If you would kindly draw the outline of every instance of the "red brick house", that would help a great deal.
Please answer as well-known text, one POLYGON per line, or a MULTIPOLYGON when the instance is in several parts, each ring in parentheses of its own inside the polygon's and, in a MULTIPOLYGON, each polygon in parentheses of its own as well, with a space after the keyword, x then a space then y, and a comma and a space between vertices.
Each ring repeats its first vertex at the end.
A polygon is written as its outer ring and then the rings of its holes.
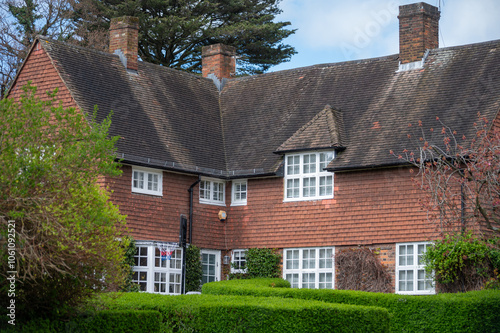
POLYGON ((245 249, 256 247, 276 248, 283 253, 283 277, 299 288, 335 288, 335 253, 346 248, 364 246, 378 249, 380 260, 393 274, 394 292, 424 295, 435 291, 418 263, 428 241, 439 237, 417 202, 422 194, 413 187, 408 168, 390 154, 389 150, 402 151, 407 143, 408 124, 422 121, 429 127, 436 127, 436 117, 465 135, 473 134, 472 121, 479 110, 487 119, 496 120, 500 104, 500 40, 456 47, 438 48, 439 9, 424 3, 400 6, 400 53, 384 57, 306 67, 246 77, 232 78, 235 68, 234 49, 223 45, 205 47, 203 53, 203 77, 136 60, 138 25, 133 17, 112 20, 110 54, 94 51, 39 37, 32 47, 9 93, 14 98, 29 79, 41 92, 58 88, 62 103, 89 113, 98 104, 100 120, 113 110, 111 134, 121 136, 117 146, 123 165, 123 176, 105 181, 113 191, 112 199, 128 217, 127 224, 138 245, 136 279, 144 291, 177 294, 181 292, 181 248, 175 250, 170 261, 162 261, 156 244, 179 242, 179 216, 189 216, 188 241, 203 249, 204 281, 220 280, 229 269, 229 262, 244 266, 245 249), (228 214, 225 222, 218 219, 221 210, 228 214))

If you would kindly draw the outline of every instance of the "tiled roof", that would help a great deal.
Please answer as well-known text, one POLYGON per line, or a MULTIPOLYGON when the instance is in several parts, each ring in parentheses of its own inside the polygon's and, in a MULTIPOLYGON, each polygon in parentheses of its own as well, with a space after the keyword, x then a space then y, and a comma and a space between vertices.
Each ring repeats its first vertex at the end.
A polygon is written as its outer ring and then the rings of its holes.
POLYGON ((117 56, 75 47, 62 43, 43 39, 42 45, 53 60, 80 107, 85 110, 92 110, 94 105, 99 105, 101 119, 110 109, 114 111, 111 134, 122 136, 117 146, 124 158, 133 162, 223 177, 238 177, 275 173, 279 168, 283 157, 275 152, 331 146, 346 147, 329 166, 336 171, 394 165, 400 162, 388 153, 391 149, 397 152, 411 147, 407 135, 415 130, 415 125, 421 120, 424 129, 442 127, 435 117, 461 135, 472 137, 474 121, 478 112, 492 121, 500 107, 500 41, 496 41, 431 50, 422 69, 398 72, 398 55, 371 59, 313 66, 228 80, 220 93, 211 80, 165 67, 140 62, 138 74, 127 73, 117 56))
POLYGON ((293 151, 316 150, 330 148, 341 149, 345 148, 343 144, 344 128, 342 113, 339 111, 332 109, 330 105, 326 105, 322 111, 317 114, 314 118, 298 130, 275 151, 278 153, 283 153, 293 151))

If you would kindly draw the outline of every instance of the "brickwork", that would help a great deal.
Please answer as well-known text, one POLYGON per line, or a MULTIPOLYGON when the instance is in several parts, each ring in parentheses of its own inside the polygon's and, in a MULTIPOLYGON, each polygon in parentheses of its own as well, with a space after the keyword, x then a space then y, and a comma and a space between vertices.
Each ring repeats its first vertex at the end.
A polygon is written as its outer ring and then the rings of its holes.
MULTIPOLYGON (((111 197, 112 202, 118 205, 121 213, 127 215, 127 224, 130 233, 136 240, 146 240, 179 242, 179 222, 181 213, 189 218, 189 196, 188 189, 197 179, 197 177, 167 172, 163 172, 163 196, 158 196, 132 193, 131 181, 132 177, 132 166, 123 165, 123 173, 120 177, 108 178, 105 183, 113 190, 111 197)), ((193 243, 201 248, 216 249, 223 249, 225 241, 224 224, 218 220, 217 213, 222 207, 199 203, 199 196, 198 187, 195 187, 193 194, 194 211, 193 224, 193 243)))
POLYGON ((126 17, 112 18, 110 25, 110 39, 109 52, 113 53, 117 50, 121 50, 127 59, 127 69, 138 71, 138 41, 139 21, 137 17, 124 16, 126 17))
POLYGON ((220 80, 224 78, 230 78, 234 75, 236 67, 236 51, 234 47, 221 44, 214 44, 202 48, 202 76, 207 78, 209 74, 214 74, 220 80))
POLYGON ((399 7, 399 28, 400 62, 403 64, 422 60, 427 49, 434 49, 439 47, 439 28, 438 28, 440 13, 436 7, 420 2, 399 7))
POLYGON ((57 88, 58 92, 56 98, 61 101, 64 108, 73 107, 77 107, 76 103, 72 97, 70 92, 56 70, 50 58, 40 44, 42 42, 37 42, 33 47, 31 52, 26 59, 9 93, 9 98, 18 99, 23 92, 22 88, 31 80, 31 85, 37 87, 37 96, 45 100, 48 100, 47 92, 51 92, 57 88))
POLYGON ((438 236, 433 226, 426 218, 426 212, 421 209, 419 203, 422 193, 413 186, 408 168, 339 173, 335 174, 334 198, 328 200, 289 202, 283 202, 283 179, 277 178, 254 180, 250 179, 248 183, 248 206, 237 206, 229 208, 227 226, 229 237, 229 248, 273 247, 278 248, 328 246, 349 246, 385 244, 399 242, 424 241, 438 236))

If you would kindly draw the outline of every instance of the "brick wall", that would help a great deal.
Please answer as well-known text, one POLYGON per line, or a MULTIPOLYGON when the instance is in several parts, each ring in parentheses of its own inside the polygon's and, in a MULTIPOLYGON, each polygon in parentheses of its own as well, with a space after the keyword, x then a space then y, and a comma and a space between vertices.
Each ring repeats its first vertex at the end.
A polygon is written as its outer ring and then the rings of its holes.
POLYGON ((215 45, 204 46, 202 49, 202 76, 206 78, 209 74, 213 74, 220 80, 224 78, 230 78, 235 72, 236 65, 235 60, 235 55, 236 51, 234 47, 226 45, 220 44, 213 44, 215 45))
POLYGON ((406 63, 420 61, 424 56, 426 49, 433 49, 439 47, 439 31, 438 27, 439 23, 440 13, 436 7, 420 2, 399 7, 399 25, 400 63, 406 63))
POLYGON ((109 52, 113 53, 117 50, 121 50, 127 59, 127 68, 136 71, 138 70, 138 41, 139 19, 135 17, 125 16, 126 17, 112 18, 110 25, 110 39, 109 52))
MULTIPOLYGON (((121 213, 127 215, 127 224, 130 234, 137 240, 147 240, 175 242, 179 242, 179 222, 181 213, 189 219, 189 196, 188 189, 197 179, 197 177, 167 172, 163 172, 163 196, 157 196, 133 193, 131 188, 132 166, 124 165, 122 169, 123 173, 120 177, 108 178, 105 183, 113 190, 111 197, 112 202, 118 205, 121 213)), ((218 220, 218 211, 224 207, 200 204, 198 186, 195 186, 193 193, 194 212, 193 223, 193 243, 201 248, 216 249, 221 249, 225 248, 224 224, 218 220)))
POLYGON ((255 180, 250 179, 248 183, 248 205, 231 207, 228 211, 227 230, 229 235, 228 248, 270 247, 277 248, 327 246, 350 246, 382 244, 401 242, 424 241, 438 236, 433 226, 426 220, 426 212, 421 209, 418 201, 422 194, 413 186, 408 168, 389 169, 343 173, 335 173, 334 199, 325 200, 292 202, 283 203, 283 178, 274 178, 255 180))
POLYGON ((50 91, 51 93, 56 87, 58 91, 56 98, 62 102, 64 108, 73 107, 77 107, 77 105, 63 81, 54 67, 51 60, 45 51, 41 46, 40 43, 46 43, 46 41, 42 41, 36 43, 27 58, 20 72, 9 93, 9 98, 18 99, 22 93, 22 87, 31 81, 31 85, 37 87, 37 96, 47 101, 48 99, 46 92, 50 91))

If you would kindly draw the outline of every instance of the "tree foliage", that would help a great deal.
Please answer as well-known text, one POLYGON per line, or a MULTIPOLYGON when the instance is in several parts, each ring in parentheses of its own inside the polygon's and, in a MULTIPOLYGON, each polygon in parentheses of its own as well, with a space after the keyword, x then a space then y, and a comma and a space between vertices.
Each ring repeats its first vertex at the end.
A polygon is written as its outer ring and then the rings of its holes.
POLYGON ((475 135, 472 139, 461 135, 441 122, 442 128, 425 131, 421 122, 418 124, 419 134, 408 137, 418 138, 417 148, 405 150, 400 154, 391 153, 417 167, 419 171, 414 179, 419 187, 427 194, 422 202, 423 206, 429 213, 430 218, 436 225, 442 234, 451 234, 468 230, 498 234, 500 223, 500 132, 485 119, 479 116, 478 121, 473 124, 475 128, 475 135), (439 140, 433 140, 438 135, 439 140))
POLYGON ((239 56, 238 67, 238 74, 251 74, 264 72, 273 66, 289 60, 292 55, 296 53, 293 47, 281 42, 295 31, 286 29, 290 22, 275 22, 276 17, 281 11, 278 6, 280 0, 124 0, 6 0, 0 4, 0 66, 1 84, 8 84, 12 81, 17 69, 27 54, 28 49, 37 35, 43 35, 77 45, 103 50, 108 50, 108 31, 111 18, 126 15, 140 17, 139 57, 144 61, 197 73, 201 72, 201 46, 219 43, 235 46, 239 56))
POLYGON ((2 307, 9 300, 5 293, 9 286, 6 280, 9 271, 17 271, 15 297, 18 315, 50 315, 77 304, 96 291, 119 288, 128 271, 124 262, 124 251, 128 244, 120 244, 123 228, 124 218, 115 206, 110 203, 107 191, 98 185, 103 176, 118 176, 121 172, 115 160, 115 143, 118 138, 108 138, 109 117, 101 123, 96 123, 93 116, 86 117, 80 112, 72 108, 66 109, 55 101, 55 92, 47 102, 35 97, 36 88, 27 86, 19 100, 5 99, 0 102, 0 184, 0 214, 2 218, 0 224, 1 277, 0 284, 2 307), (7 233, 9 220, 15 221, 15 264, 7 261, 7 233))
POLYGON ((38 35, 43 35, 54 39, 66 41, 73 44, 87 46, 102 50, 107 48, 108 41, 105 22, 101 22, 102 18, 98 14, 97 8, 92 0, 7 0, 0 3, 0 83, 6 85, 10 83, 15 75, 16 71, 26 56, 30 46, 38 35))
POLYGON ((100 12, 108 22, 111 18, 125 15, 138 17, 140 21, 139 54, 143 61, 186 70, 190 72, 201 72, 201 46, 219 43, 234 46, 239 56, 238 69, 239 74, 251 74, 264 72, 272 66, 288 60, 296 52, 292 47, 281 42, 295 31, 286 29, 290 22, 275 22, 275 18, 281 11, 278 6, 279 0, 141 0, 95 0, 100 12))

